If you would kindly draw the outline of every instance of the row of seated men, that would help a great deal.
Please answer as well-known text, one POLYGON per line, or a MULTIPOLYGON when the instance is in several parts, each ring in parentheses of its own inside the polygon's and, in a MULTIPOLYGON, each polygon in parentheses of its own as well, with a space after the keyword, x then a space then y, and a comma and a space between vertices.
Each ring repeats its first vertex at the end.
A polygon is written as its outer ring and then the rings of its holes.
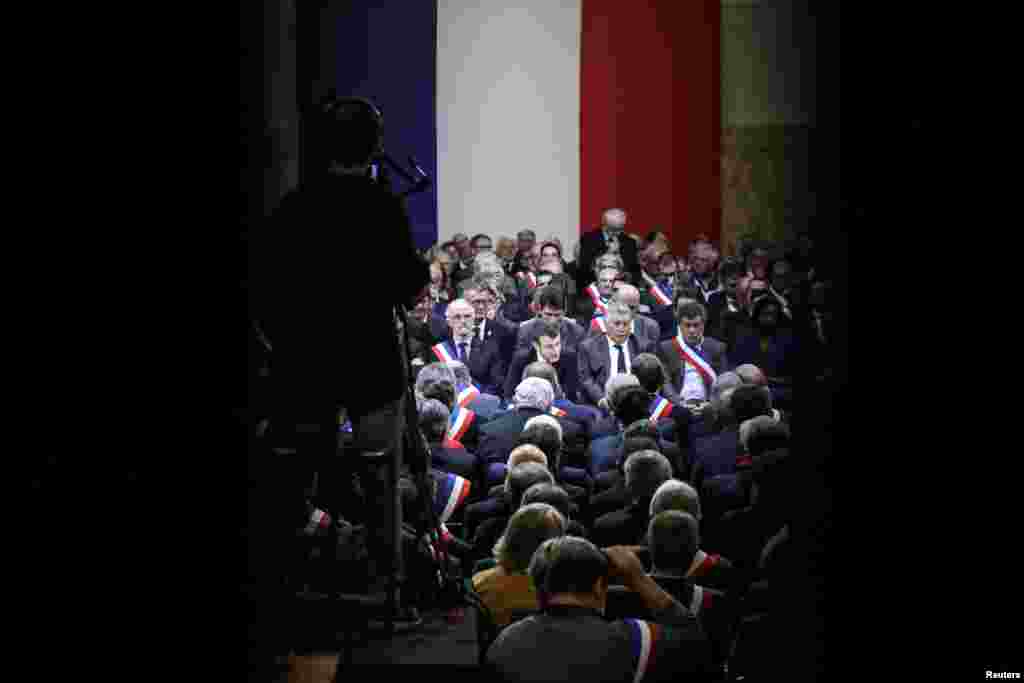
MULTIPOLYGON (((596 660, 570 646, 582 659, 558 657, 559 666, 604 671, 594 680, 615 680, 623 667, 641 667, 629 648, 630 634, 649 625, 638 619, 609 623, 606 617, 617 614, 646 615, 656 624, 688 614, 696 624, 682 629, 656 629, 667 657, 658 661, 664 675, 685 669, 718 670, 728 654, 734 613, 724 598, 737 582, 736 571, 764 568, 785 535, 784 521, 777 511, 779 463, 785 463, 788 430, 765 389, 734 374, 723 377, 715 391, 714 418, 699 426, 689 419, 678 421, 692 428, 695 444, 706 445, 708 437, 735 434, 739 445, 729 465, 699 456, 694 463, 672 448, 645 411, 651 398, 635 378, 617 383, 608 396, 621 430, 604 438, 615 443, 611 469, 599 472, 593 493, 567 481, 572 468, 562 463, 563 442, 559 420, 543 411, 548 381, 527 377, 517 391, 517 411, 520 405, 529 413, 515 423, 524 425, 508 454, 504 480, 477 503, 468 499, 463 514, 450 517, 463 520, 462 539, 452 538, 449 548, 468 568, 493 555, 496 565, 472 573, 472 585, 499 625, 508 624, 513 614, 555 606, 561 607, 502 635, 489 653, 489 663, 510 678, 542 681, 552 670, 525 665, 520 655, 532 647, 558 654, 567 643, 547 640, 552 630, 567 638, 571 632, 592 631, 616 644, 596 660), (538 554, 542 566, 546 551, 538 549, 564 537, 574 537, 575 548, 584 555, 600 548, 631 547, 651 583, 664 589, 676 602, 669 602, 645 585, 639 575, 620 575, 630 591, 608 590, 607 583, 589 590, 597 576, 580 581, 568 598, 538 578, 538 554), (708 478, 718 486, 700 485, 706 495, 685 480, 688 474, 703 472, 732 472, 708 478), (687 609, 677 613, 669 607, 677 603, 687 609)), ((435 448, 434 467, 451 468, 452 443, 445 447, 438 429, 441 400, 421 400, 421 422, 435 448)))
POLYGON ((668 338, 662 331, 669 328, 640 312, 640 292, 630 284, 604 282, 610 296, 585 327, 566 316, 563 290, 551 284, 534 290, 533 318, 516 324, 505 317, 491 284, 476 277, 466 282, 463 297, 448 304, 443 319, 422 302, 410 319, 410 349, 416 369, 432 362, 462 361, 468 368, 475 388, 508 404, 527 364, 541 359, 555 366, 564 398, 587 409, 601 408, 605 382, 614 374, 631 372, 635 357, 649 352, 659 358, 668 374, 661 393, 673 404, 707 401, 707 391, 716 375, 748 362, 762 368, 779 407, 789 406, 796 350, 792 334, 779 327, 784 318, 780 303, 770 296, 760 297, 750 308, 759 324, 736 333, 730 345, 706 334, 709 313, 696 292, 684 292, 668 310, 676 332, 668 338))

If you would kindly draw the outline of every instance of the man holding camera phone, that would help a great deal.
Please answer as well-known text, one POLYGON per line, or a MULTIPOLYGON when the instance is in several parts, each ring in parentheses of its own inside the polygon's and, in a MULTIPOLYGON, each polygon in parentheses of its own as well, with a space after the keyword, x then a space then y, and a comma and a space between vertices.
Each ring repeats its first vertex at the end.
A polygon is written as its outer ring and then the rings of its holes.
POLYGON ((495 680, 537 681, 579 680, 591 683, 631 680, 671 680, 684 673, 704 673, 710 670, 710 646, 702 627, 694 615, 646 574, 633 546, 615 546, 601 550, 584 538, 564 536, 545 541, 534 554, 528 570, 537 588, 542 612, 506 627, 487 651, 486 665, 495 680), (617 581, 639 594, 652 619, 605 620, 609 582, 617 581))

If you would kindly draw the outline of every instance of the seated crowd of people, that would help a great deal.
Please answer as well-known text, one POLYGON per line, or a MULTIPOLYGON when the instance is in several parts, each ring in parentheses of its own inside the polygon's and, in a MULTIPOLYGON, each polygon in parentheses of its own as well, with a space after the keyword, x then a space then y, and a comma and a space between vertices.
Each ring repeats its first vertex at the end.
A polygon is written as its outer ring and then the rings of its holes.
POLYGON ((573 261, 566 262, 558 239, 538 242, 533 231, 523 230, 516 239, 461 235, 428 251, 432 286, 407 317, 418 414, 440 489, 438 507, 446 532, 441 541, 502 632, 488 650, 487 664, 503 677, 519 680, 566 680, 586 672, 586 680, 658 679, 683 670, 719 671, 728 656, 731 623, 722 598, 768 576, 768 552, 777 557, 787 541, 785 508, 796 361, 824 364, 826 284, 802 251, 786 253, 776 245, 756 245, 741 257, 722 259, 707 238, 694 240, 685 258, 675 256, 665 235, 653 232, 646 240, 625 233, 625 212, 609 209, 600 228, 583 239, 573 261), (804 282, 816 293, 807 323, 794 319, 795 301, 804 282))

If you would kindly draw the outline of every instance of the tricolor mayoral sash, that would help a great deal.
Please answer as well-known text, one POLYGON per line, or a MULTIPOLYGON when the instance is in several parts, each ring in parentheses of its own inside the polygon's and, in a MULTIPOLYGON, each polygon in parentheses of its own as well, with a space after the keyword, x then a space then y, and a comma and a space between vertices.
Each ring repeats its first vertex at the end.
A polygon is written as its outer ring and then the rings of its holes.
POLYGON ((456 402, 458 406, 464 408, 474 401, 481 393, 478 387, 472 384, 468 385, 459 385, 459 392, 456 398, 456 402))
POLYGON ((651 407, 650 422, 655 423, 660 419, 670 417, 672 412, 672 405, 668 400, 663 397, 657 396, 652 402, 651 407))
POLYGON ((702 377, 709 392, 713 383, 717 378, 717 374, 707 361, 706 361, 693 349, 687 345, 683 338, 681 330, 672 341, 684 364, 689 364, 695 367, 702 377))
POLYGON ((652 287, 649 288, 648 292, 655 300, 659 304, 663 306, 669 306, 672 302, 671 292, 666 292, 659 284, 655 283, 652 287))
POLYGON ((593 283, 585 289, 586 294, 589 296, 593 303, 595 308, 595 315, 607 315, 607 305, 602 300, 598 289, 596 283, 593 283))
POLYGON ((446 341, 437 344, 430 348, 439 362, 447 363, 448 362, 459 361, 457 352, 452 342, 446 341))
POLYGON ((639 619, 628 618, 624 620, 629 627, 635 665, 635 671, 633 683, 638 683, 643 680, 646 673, 654 663, 658 650, 659 640, 662 634, 662 628, 659 624, 639 619))
POLYGON ((461 443, 461 439, 469 429, 475 417, 475 412, 466 408, 456 405, 450 416, 449 429, 446 435, 447 440, 461 443))

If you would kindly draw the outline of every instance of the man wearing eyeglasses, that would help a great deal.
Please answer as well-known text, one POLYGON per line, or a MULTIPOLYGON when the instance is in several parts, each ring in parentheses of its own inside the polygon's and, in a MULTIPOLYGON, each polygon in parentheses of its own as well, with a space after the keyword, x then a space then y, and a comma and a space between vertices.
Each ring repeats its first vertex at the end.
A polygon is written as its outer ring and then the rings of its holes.
MULTIPOLYGON (((495 336, 483 341, 476 333, 476 313, 473 305, 465 299, 458 299, 449 304, 446 316, 449 328, 446 338, 424 351, 422 357, 425 363, 459 361, 466 365, 474 382, 481 392, 500 396, 502 390, 507 364, 501 352, 500 340, 504 336, 495 336)), ((487 306, 487 294, 475 291, 476 306, 487 306)))
MULTIPOLYGON (((658 322, 647 316, 640 314, 640 292, 635 286, 627 284, 618 284, 616 285, 610 301, 623 303, 632 312, 633 318, 631 333, 635 335, 637 339, 646 344, 654 345, 660 340, 661 332, 658 322)), ((607 334, 607 324, 602 325, 603 319, 595 318, 587 334, 588 338, 607 334)))

